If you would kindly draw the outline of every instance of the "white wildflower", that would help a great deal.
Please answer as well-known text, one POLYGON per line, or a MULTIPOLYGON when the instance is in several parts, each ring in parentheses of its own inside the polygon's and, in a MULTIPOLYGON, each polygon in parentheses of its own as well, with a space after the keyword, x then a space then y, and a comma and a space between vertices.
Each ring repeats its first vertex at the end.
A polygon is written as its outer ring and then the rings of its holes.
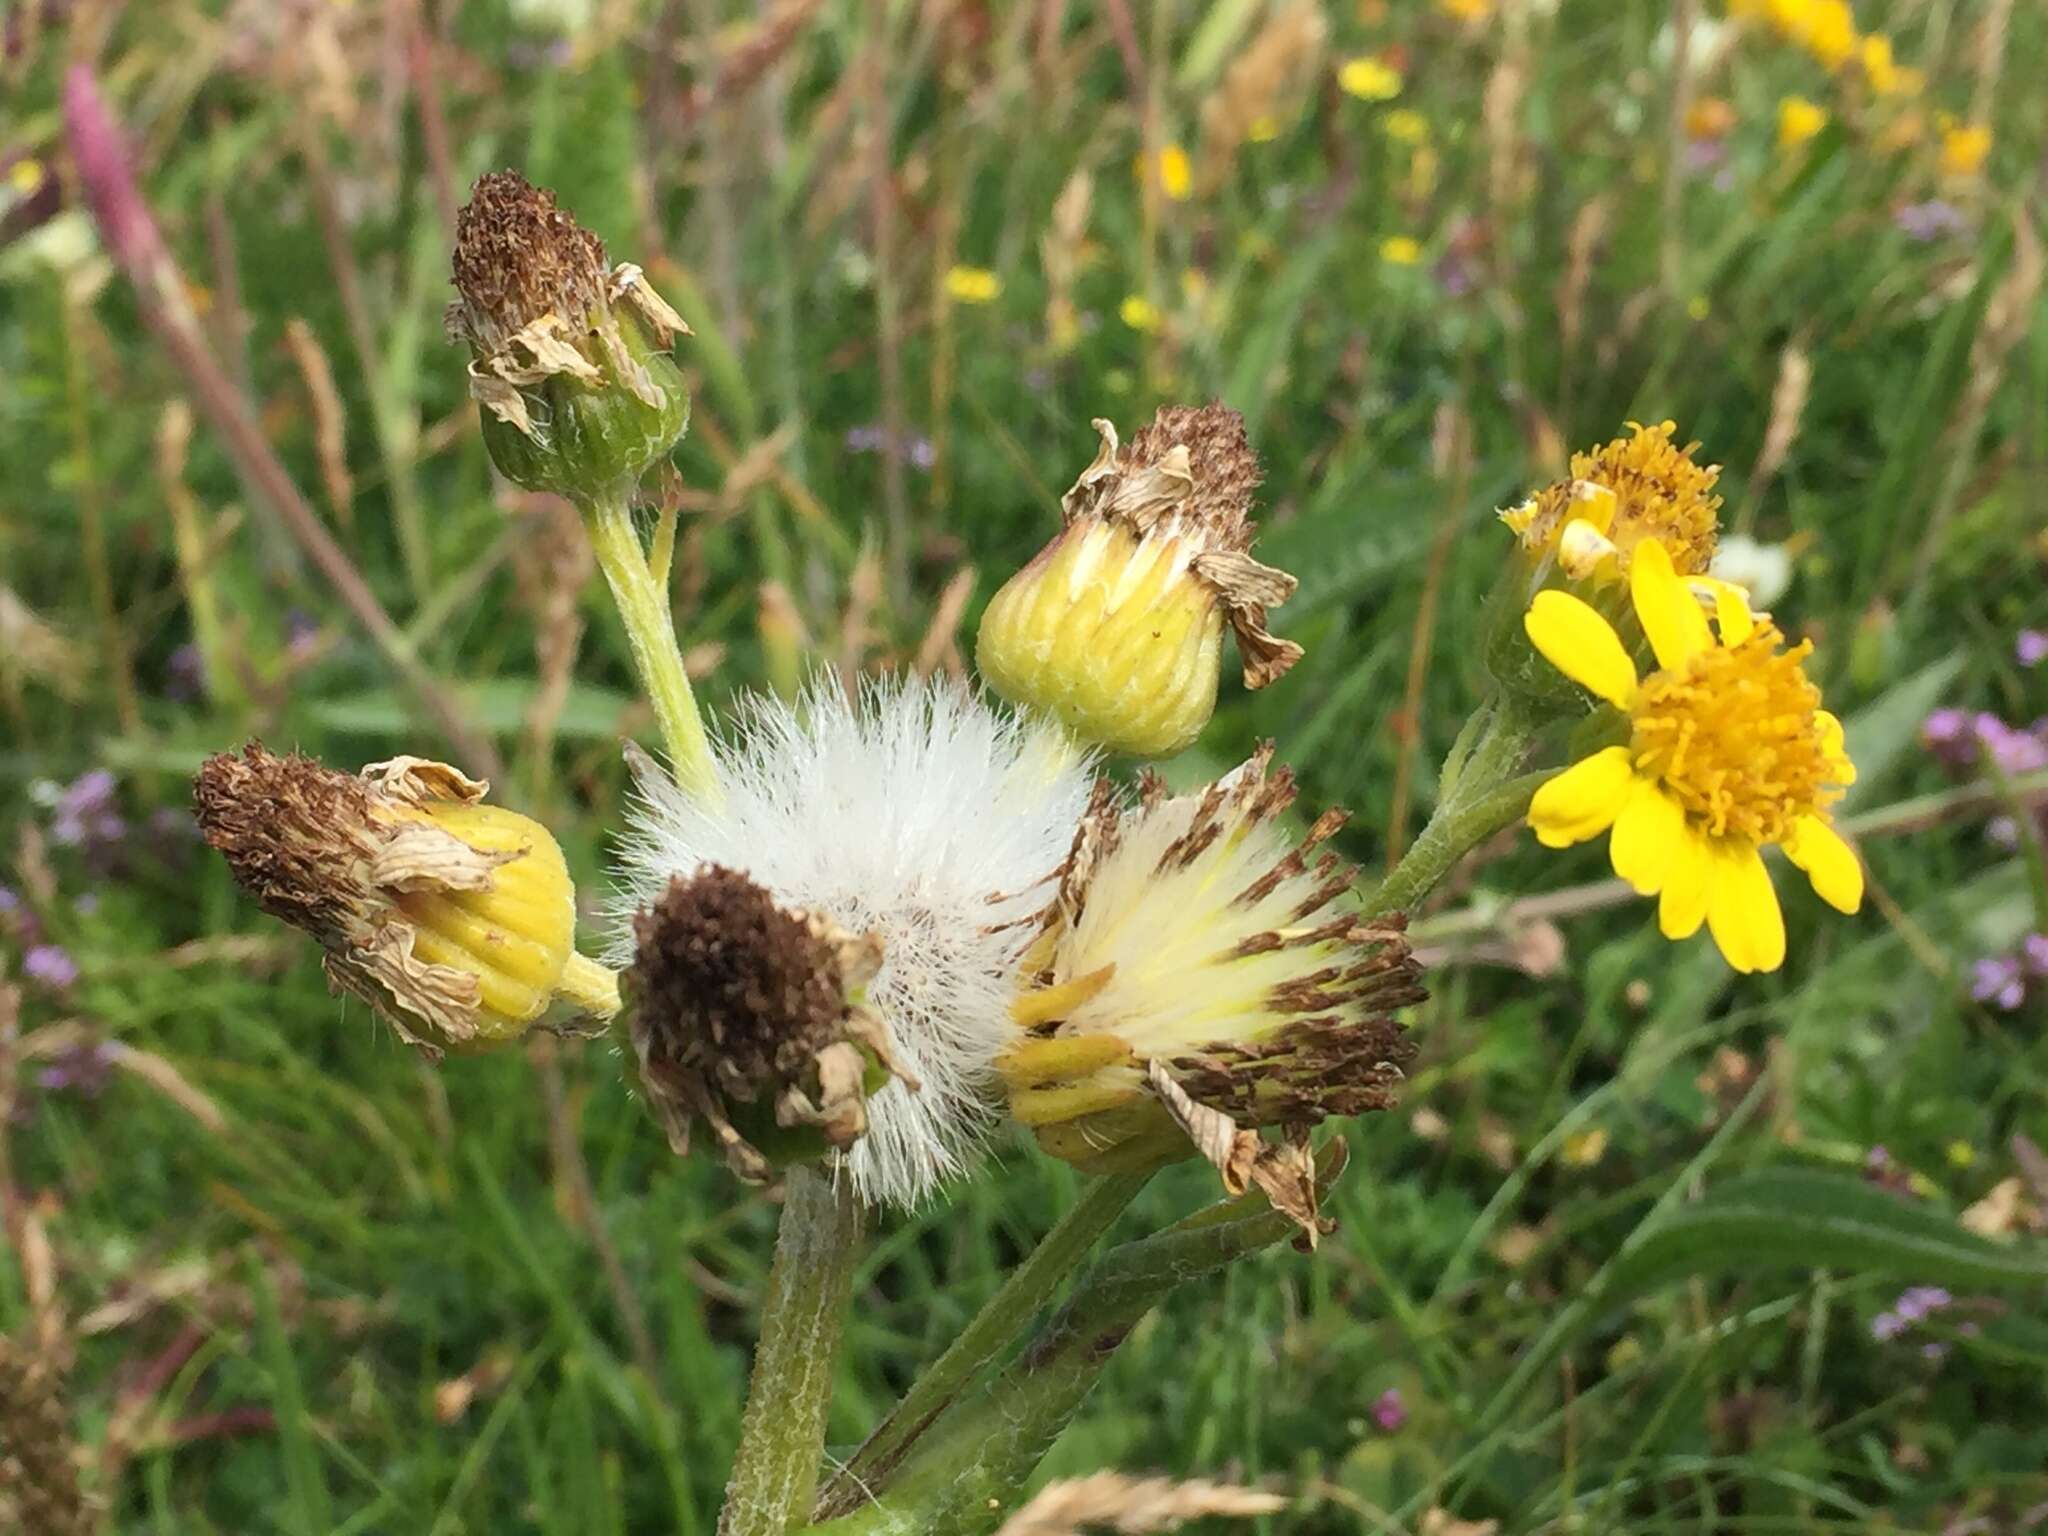
POLYGON ((658 770, 646 769, 621 857, 617 961, 631 959, 630 914, 659 895, 670 879, 712 863, 743 871, 785 904, 821 914, 852 933, 879 932, 885 958, 867 996, 921 1089, 892 1081, 871 1101, 871 1127, 842 1163, 863 1199, 910 1206, 966 1167, 990 1120, 995 1058, 1015 1035, 1010 1019, 1019 968, 1089 798, 1091 767, 1053 724, 1011 718, 955 682, 888 682, 871 685, 854 704, 829 680, 821 680, 794 706, 760 695, 739 704, 735 732, 715 749, 723 802, 711 807, 691 799, 658 770))
POLYGON ((1766 610, 1785 594, 1793 575, 1792 551, 1785 544, 1766 544, 1741 534, 1723 534, 1709 568, 1709 574, 1743 589, 1753 610, 1766 610))

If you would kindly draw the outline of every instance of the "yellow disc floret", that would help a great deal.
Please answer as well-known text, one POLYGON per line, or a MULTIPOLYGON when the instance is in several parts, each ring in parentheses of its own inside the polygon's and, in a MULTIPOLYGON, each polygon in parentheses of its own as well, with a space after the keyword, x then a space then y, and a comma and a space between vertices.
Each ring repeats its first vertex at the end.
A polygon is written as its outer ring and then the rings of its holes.
POLYGON ((1704 573, 1715 551, 1720 498, 1714 491, 1720 468, 1695 463, 1696 444, 1681 447, 1673 440, 1674 421, 1651 426, 1630 423, 1632 436, 1572 455, 1569 478, 1555 483, 1500 516, 1531 556, 1554 558, 1572 580, 1621 580, 1635 550, 1645 539, 1660 544, 1681 576, 1704 573))

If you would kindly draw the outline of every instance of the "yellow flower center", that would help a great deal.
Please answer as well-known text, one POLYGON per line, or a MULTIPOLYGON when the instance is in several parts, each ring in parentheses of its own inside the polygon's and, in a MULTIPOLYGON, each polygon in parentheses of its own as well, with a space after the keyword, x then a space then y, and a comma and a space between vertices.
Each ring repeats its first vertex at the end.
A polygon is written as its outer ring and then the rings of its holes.
POLYGON ((1541 552, 1555 548, 1573 520, 1587 521, 1618 550, 1624 564, 1639 542, 1650 538, 1664 545, 1679 575, 1696 575, 1706 570, 1715 550, 1719 496, 1713 493, 1720 468, 1695 463, 1692 449, 1673 442, 1674 421, 1653 426, 1631 424, 1633 437, 1617 438, 1592 451, 1573 453, 1569 478, 1549 486, 1505 518, 1526 548, 1541 552))
POLYGON ((1657 778, 1706 832, 1762 844, 1784 842, 1796 821, 1836 800, 1848 772, 1819 712, 1820 693, 1801 668, 1811 643, 1781 651, 1782 638, 1770 623, 1762 623, 1740 644, 1704 649, 1682 667, 1656 673, 1643 681, 1632 709, 1632 750, 1638 773, 1657 778))

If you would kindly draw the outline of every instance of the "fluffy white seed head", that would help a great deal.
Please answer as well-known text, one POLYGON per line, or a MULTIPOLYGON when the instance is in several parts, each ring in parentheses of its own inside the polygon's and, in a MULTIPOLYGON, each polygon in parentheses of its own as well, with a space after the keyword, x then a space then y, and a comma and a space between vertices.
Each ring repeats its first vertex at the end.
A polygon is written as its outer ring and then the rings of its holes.
POLYGON ((656 897, 671 879, 712 863, 743 871, 788 905, 823 914, 850 931, 881 933, 886 957, 867 995, 922 1088, 913 1092, 893 1080, 870 1102, 871 1129, 844 1158, 843 1168, 864 1200, 911 1206, 967 1165, 989 1122, 995 1059, 1014 1034, 1009 1012, 1019 966, 1089 798, 1091 767, 1053 725, 1009 717, 955 682, 892 681, 869 685, 854 703, 830 680, 820 679, 795 706, 761 695, 740 702, 731 735, 716 748, 723 803, 711 808, 694 801, 657 770, 644 773, 620 860, 615 961, 630 960, 630 914, 656 897))

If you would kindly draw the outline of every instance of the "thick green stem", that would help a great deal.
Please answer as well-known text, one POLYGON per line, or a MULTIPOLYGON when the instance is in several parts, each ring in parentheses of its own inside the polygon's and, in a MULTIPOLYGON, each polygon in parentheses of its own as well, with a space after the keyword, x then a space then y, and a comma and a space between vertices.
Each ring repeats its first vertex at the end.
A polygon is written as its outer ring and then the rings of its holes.
POLYGON ((861 1230, 861 1208, 850 1190, 835 1185, 828 1174, 801 1166, 788 1173, 786 1199, 767 1291, 739 1447, 718 1528, 719 1536, 781 1536, 802 1524, 812 1505, 823 1455, 827 1413, 861 1230))
POLYGON ((934 1419, 1025 1329, 1096 1240, 1113 1224, 1152 1175, 1149 1171, 1106 1175, 1091 1181, 1075 1204, 1010 1276, 936 1362, 927 1368, 821 1495, 815 1519, 828 1519, 855 1509, 870 1489, 880 1486, 934 1419))
MULTIPOLYGON (((947 1411, 917 1444, 880 1500, 814 1529, 814 1536, 905 1536, 942 1531, 949 1536, 978 1536, 999 1526, 1037 1465, 1068 1425, 1126 1334, 1167 1294, 1181 1283, 1213 1273, 1247 1254, 1285 1239, 1297 1230, 1292 1220, 1254 1195, 1209 1209, 1162 1232, 1113 1249, 1084 1276, 1071 1299, 1039 1330, 1019 1360, 947 1411)), ((1322 1154, 1319 1181, 1326 1183, 1343 1167, 1344 1143, 1334 1142, 1322 1154)))
POLYGON ((714 804, 720 796, 714 763, 677 640, 666 590, 655 579, 633 523, 628 497, 610 494, 584 505, 584 519, 600 567, 606 578, 627 633, 634 662, 655 714, 677 783, 688 793, 714 804))
POLYGON ((1548 772, 1518 773, 1546 718, 1514 695, 1502 695, 1481 707, 1483 722, 1474 741, 1463 732, 1446 767, 1441 795, 1431 819, 1396 867, 1366 901, 1366 913, 1376 916, 1413 909, 1473 847, 1523 816, 1536 789, 1550 776, 1548 772))

